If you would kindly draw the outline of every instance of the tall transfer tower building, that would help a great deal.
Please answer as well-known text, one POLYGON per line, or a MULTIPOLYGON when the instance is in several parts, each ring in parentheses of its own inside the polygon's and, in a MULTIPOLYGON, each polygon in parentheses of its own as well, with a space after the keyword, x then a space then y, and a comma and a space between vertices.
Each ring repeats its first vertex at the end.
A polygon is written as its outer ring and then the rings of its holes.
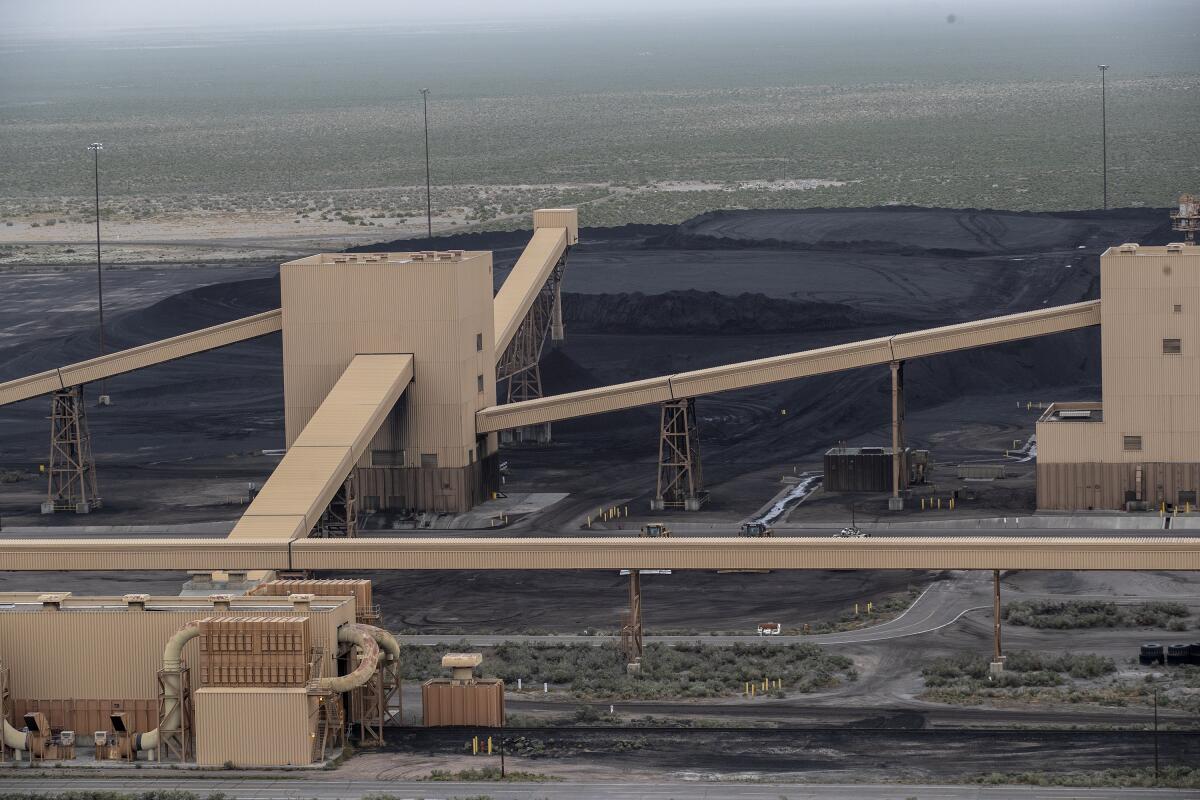
POLYGON ((1164 505, 1196 508, 1200 479, 1200 247, 1187 244, 1148 246, 1125 244, 1107 250, 1101 258, 1102 403, 1054 403, 1037 422, 1037 501, 1040 509, 1158 509, 1164 505))
POLYGON ((496 403, 496 385, 491 252, 447 252, 324 254, 285 263, 281 268, 286 430, 287 445, 290 449, 356 355, 411 354, 413 380, 372 439, 354 470, 359 501, 365 510, 385 509, 460 512, 483 500, 498 482, 497 434, 476 435, 475 412, 496 403))

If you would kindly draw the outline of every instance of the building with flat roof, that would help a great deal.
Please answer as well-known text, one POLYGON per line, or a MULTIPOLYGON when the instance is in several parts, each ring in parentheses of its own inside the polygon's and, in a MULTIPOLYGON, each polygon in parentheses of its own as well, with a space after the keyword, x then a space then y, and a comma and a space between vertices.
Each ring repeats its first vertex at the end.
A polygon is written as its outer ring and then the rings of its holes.
POLYGON ((497 434, 476 435, 475 412, 496 404, 496 364, 491 253, 455 250, 399 253, 319 254, 281 265, 286 443, 291 449, 355 357, 376 354, 411 354, 413 381, 374 434, 356 466, 357 494, 364 510, 413 508, 438 512, 461 512, 483 500, 498 482, 497 434))
POLYGON ((1054 403, 1037 421, 1037 502, 1039 509, 1129 509, 1195 506, 1200 483, 1200 247, 1188 244, 1149 246, 1126 244, 1108 249, 1101 257, 1101 326, 1102 402, 1054 403))

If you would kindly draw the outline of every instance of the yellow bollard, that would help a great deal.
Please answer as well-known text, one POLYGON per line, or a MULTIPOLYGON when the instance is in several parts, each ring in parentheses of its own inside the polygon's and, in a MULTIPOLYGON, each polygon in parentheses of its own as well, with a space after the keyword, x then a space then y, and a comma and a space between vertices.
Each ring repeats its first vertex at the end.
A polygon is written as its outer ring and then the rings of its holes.
POLYGON ((744 685, 744 695, 749 697, 750 693, 750 686, 749 682, 745 682, 744 685))
POLYGON ((627 504, 625 507, 624 505, 624 516, 628 518, 629 512, 627 504))
POLYGON ((941 510, 941 497, 937 498, 937 510, 941 510))
POLYGON ((592 520, 590 516, 588 516, 587 519, 587 527, 590 529, 592 526, 592 520))
POLYGON ((949 510, 954 510, 955 502, 955 498, 951 497, 949 501, 949 510))
POLYGON ((855 602, 854 609, 854 615, 858 617, 859 611, 859 604, 855 602))
POLYGON ((752 684, 751 686, 751 690, 750 695, 752 697, 756 696, 755 695, 756 684, 752 684))
POLYGON ((492 756, 493 748, 493 740, 490 735, 487 739, 487 754, 492 756))
POLYGON ((479 740, 477 736, 473 738, 472 743, 473 755, 478 755, 479 751, 479 740))
POLYGON ((925 498, 921 498, 921 509, 922 511, 926 510, 926 503, 925 498))

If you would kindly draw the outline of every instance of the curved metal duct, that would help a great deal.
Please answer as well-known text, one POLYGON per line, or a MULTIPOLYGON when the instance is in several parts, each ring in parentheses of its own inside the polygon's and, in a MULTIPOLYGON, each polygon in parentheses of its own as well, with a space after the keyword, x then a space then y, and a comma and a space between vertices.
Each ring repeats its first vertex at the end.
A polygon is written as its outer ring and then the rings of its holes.
POLYGON ((317 682, 320 688, 339 693, 346 692, 363 685, 370 679, 377 669, 380 656, 380 648, 373 633, 367 629, 372 626, 349 624, 338 629, 338 642, 356 644, 360 650, 360 663, 352 672, 344 676, 333 676, 322 678, 317 682))
MULTIPOLYGON (((338 629, 338 642, 355 644, 361 652, 359 665, 348 675, 322 678, 318 683, 321 688, 338 693, 349 691, 366 683, 377 670, 381 654, 380 645, 394 658, 399 658, 399 643, 389 632, 373 626, 358 624, 349 624, 338 629)), ((182 651, 188 642, 200 635, 199 621, 192 621, 179 630, 168 640, 163 657, 163 672, 178 676, 182 663, 182 651)), ((177 727, 180 711, 178 678, 175 682, 165 681, 164 703, 167 713, 163 721, 177 727), (171 691, 175 692, 172 699, 171 691)), ((157 749, 160 740, 159 728, 133 736, 134 751, 147 751, 157 749)), ((25 735, 14 731, 25 742, 25 735)), ((8 744, 8 732, 6 723, 5 737, 8 744)))
POLYGON ((394 660, 398 661, 400 657, 400 646, 398 640, 389 632, 381 628, 375 626, 358 623, 354 626, 363 630, 371 635, 375 640, 381 649, 389 655, 394 660))
POLYGON ((16 751, 29 751, 29 734, 16 729, 4 718, 2 728, 2 737, 5 746, 16 751))
MULTIPOLYGON (((164 683, 163 706, 165 710, 164 719, 159 723, 168 723, 169 729, 177 728, 181 711, 179 676, 182 665, 182 652, 186 644, 201 634, 200 621, 191 621, 185 625, 169 639, 164 649, 163 659, 164 683)), ((157 749, 160 737, 159 728, 133 736, 133 751, 148 751, 157 749)))

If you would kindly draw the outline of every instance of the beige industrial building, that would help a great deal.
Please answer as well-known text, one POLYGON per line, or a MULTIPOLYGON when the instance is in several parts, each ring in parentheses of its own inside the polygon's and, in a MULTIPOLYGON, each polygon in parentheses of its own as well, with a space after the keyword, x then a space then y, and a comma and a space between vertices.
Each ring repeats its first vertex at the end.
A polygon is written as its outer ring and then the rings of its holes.
POLYGON ((409 354, 412 359, 412 383, 386 413, 357 464, 358 492, 363 508, 418 508, 439 511, 466 510, 497 485, 496 434, 475 435, 475 412, 496 403, 496 359, 492 308, 492 253, 453 251, 430 253, 319 255, 283 264, 280 273, 283 308, 283 347, 287 447, 297 444, 310 421, 355 357, 364 354, 409 354))
POLYGON ((293 594, 272 597, 273 585, 253 596, 169 597, 76 597, 68 593, 0 593, 0 698, 3 714, 0 758, 64 759, 83 755, 75 750, 84 743, 101 759, 178 761, 210 766, 303 766, 333 755, 348 725, 358 725, 363 740, 382 739, 382 726, 399 717, 399 645, 388 632, 358 620, 378 615, 369 604, 369 581, 316 582, 336 595, 293 594))
POLYGON ((1101 292, 1102 402, 1055 402, 1037 422, 1037 502, 1040 509, 1158 509, 1168 507, 1195 508, 1200 484, 1200 248, 1190 245, 1143 246, 1126 244, 1108 249, 1101 257, 1101 292))

